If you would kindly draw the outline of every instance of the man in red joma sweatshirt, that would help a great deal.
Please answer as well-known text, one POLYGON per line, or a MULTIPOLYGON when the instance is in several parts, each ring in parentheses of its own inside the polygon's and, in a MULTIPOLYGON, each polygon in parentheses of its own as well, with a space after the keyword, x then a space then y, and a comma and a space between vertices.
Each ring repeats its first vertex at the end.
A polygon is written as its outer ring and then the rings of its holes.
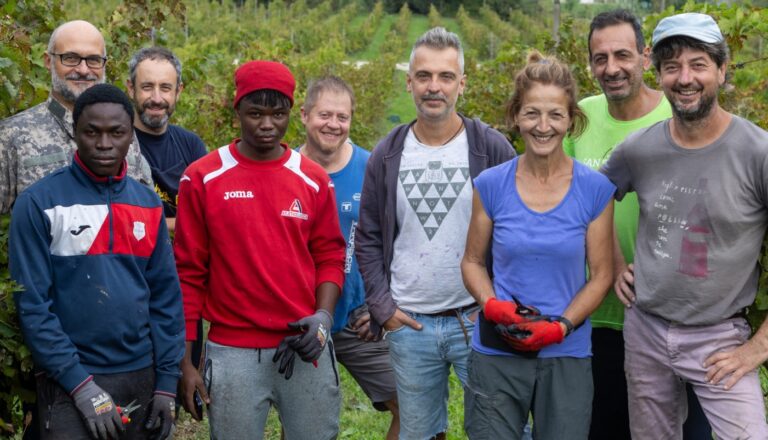
POLYGON ((338 378, 332 348, 328 343, 333 311, 343 283, 345 243, 339 227, 333 184, 322 168, 280 142, 288 126, 296 82, 287 67, 277 62, 251 61, 238 68, 235 74, 236 95, 234 105, 242 136, 195 162, 185 172, 180 182, 174 247, 183 294, 188 346, 182 364, 181 392, 185 408, 198 419, 202 416, 195 408, 195 391, 208 403, 212 438, 261 439, 270 405, 278 409, 287 439, 331 439, 337 436, 340 401, 338 378), (211 321, 202 379, 189 358, 199 319, 211 321))

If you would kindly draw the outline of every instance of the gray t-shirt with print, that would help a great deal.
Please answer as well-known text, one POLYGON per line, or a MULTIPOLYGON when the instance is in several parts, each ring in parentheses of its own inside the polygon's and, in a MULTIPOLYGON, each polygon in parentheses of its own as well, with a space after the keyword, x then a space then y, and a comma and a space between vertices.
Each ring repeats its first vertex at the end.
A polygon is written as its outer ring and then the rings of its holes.
POLYGON ((474 301, 463 285, 460 269, 471 212, 472 188, 469 170, 467 135, 465 131, 444 146, 430 147, 418 142, 411 129, 406 137, 400 165, 396 200, 398 233, 394 243, 390 288, 394 299, 400 308, 417 313, 434 313, 470 304, 474 301))
POLYGON ((642 310, 678 324, 693 325, 708 325, 730 317, 754 301, 759 273, 757 262, 768 220, 768 133, 747 120, 733 115, 731 123, 722 136, 710 145, 696 149, 685 149, 674 143, 669 130, 669 119, 634 133, 618 146, 601 170, 617 186, 616 197, 620 201, 627 192, 636 192, 640 203, 640 215, 634 263, 637 305, 642 310))

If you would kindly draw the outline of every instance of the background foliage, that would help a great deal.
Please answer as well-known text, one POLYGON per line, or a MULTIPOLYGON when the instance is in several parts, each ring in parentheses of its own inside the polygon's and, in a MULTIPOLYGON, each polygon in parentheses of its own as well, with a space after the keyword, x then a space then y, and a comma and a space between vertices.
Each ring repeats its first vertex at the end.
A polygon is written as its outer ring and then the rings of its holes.
MULTIPOLYGON (((405 89, 403 71, 396 66, 407 62, 411 43, 428 28, 439 24, 460 34, 465 45, 467 87, 457 106, 464 114, 479 117, 507 134, 521 148, 518 138, 504 126, 504 106, 513 89, 512 79, 531 48, 555 54, 573 67, 582 97, 600 92, 588 69, 586 38, 589 20, 600 11, 615 7, 611 4, 580 5, 578 0, 562 0, 559 21, 555 21, 553 3, 522 0, 271 0, 166 0, 0 0, 0 119, 15 113, 46 99, 51 75, 44 69, 42 56, 52 29, 65 20, 87 18, 105 33, 108 49, 107 79, 122 86, 127 76, 127 60, 138 48, 155 44, 169 47, 183 60, 185 89, 172 121, 198 133, 211 149, 230 142, 239 132, 231 107, 234 93, 232 75, 236 66, 250 59, 276 59, 290 66, 298 82, 296 102, 286 140, 291 145, 299 145, 305 137, 298 114, 309 79, 324 74, 336 74, 347 80, 356 92, 358 102, 351 134, 353 141, 370 149, 395 123, 408 121, 414 116, 413 104, 405 89), (553 23, 560 22, 556 36, 551 33, 553 23)), ((768 63, 764 62, 764 36, 768 34, 768 13, 763 2, 722 2, 718 5, 668 0, 624 1, 620 3, 642 16, 645 35, 649 35, 660 18, 681 11, 707 12, 719 22, 733 52, 728 85, 720 95, 725 108, 768 129, 768 63)), ((29 353, 20 340, 11 293, 14 288, 8 276, 6 245, 8 217, 0 219, 0 431, 17 432, 23 424, 21 403, 33 398, 23 381, 30 377, 31 363, 29 353)), ((759 295, 749 315, 753 324, 761 323, 768 305, 768 272, 762 272, 759 295)), ((653 71, 645 74, 649 85, 655 86, 653 71)), ((768 268, 768 252, 763 252, 760 264, 768 268)))

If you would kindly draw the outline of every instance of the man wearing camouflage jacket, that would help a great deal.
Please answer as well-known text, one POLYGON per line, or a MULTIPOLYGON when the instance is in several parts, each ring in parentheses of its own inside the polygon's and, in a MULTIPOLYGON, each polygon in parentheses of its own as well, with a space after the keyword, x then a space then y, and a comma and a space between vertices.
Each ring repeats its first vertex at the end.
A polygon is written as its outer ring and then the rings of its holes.
MULTIPOLYGON (((53 171, 69 164, 76 149, 72 129, 72 111, 75 100, 83 91, 96 84, 104 82, 105 67, 107 58, 104 39, 98 29, 88 22, 78 20, 61 24, 52 34, 44 57, 46 66, 51 73, 52 84, 50 97, 40 104, 6 119, 0 121, 0 215, 9 213, 17 195, 29 186, 53 171)), ((135 135, 127 156, 129 175, 145 185, 152 185, 151 172, 148 165, 141 155, 135 135)))

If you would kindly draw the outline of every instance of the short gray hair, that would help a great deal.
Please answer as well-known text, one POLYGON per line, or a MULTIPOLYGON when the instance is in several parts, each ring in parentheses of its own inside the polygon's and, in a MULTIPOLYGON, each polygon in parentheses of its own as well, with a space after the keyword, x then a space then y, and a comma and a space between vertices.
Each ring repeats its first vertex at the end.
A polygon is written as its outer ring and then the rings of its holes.
POLYGON ((141 49, 133 55, 128 64, 129 68, 130 81, 135 87, 136 73, 137 66, 143 61, 148 59, 153 60, 164 60, 170 63, 175 69, 177 76, 177 89, 182 85, 182 66, 180 60, 168 49, 161 47, 150 47, 141 49))
POLYGON ((54 29, 54 30, 51 34, 48 44, 47 49, 47 53, 50 54, 54 52, 55 48, 55 43, 58 36, 58 34, 60 30, 63 25, 61 25, 54 29))
POLYGON ((449 48, 457 49, 458 55, 458 60, 460 73, 464 74, 464 54, 461 42, 457 34, 448 31, 443 27, 434 27, 422 35, 414 44, 410 55, 409 68, 410 69, 414 61, 416 51, 419 47, 424 46, 434 49, 441 50, 449 48))

